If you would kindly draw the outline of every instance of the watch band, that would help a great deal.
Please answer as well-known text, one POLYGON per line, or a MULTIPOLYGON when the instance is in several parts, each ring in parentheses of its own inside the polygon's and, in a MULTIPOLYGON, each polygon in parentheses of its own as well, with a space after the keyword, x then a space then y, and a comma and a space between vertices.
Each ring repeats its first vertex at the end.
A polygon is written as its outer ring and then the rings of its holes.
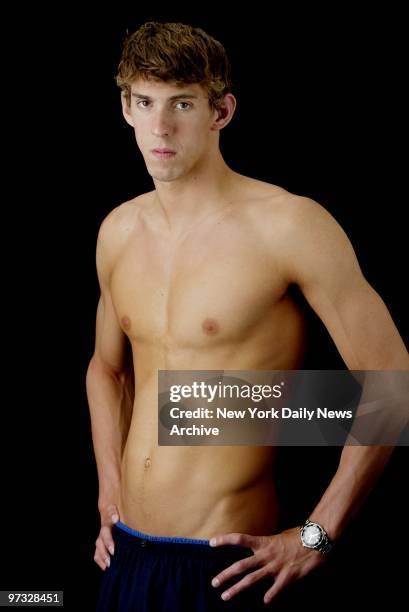
POLYGON ((308 547, 325 554, 329 553, 333 547, 333 545, 328 536, 328 535, 322 525, 308 519, 307 518, 303 525, 300 526, 300 536, 304 528, 310 524, 315 524, 319 526, 323 533, 323 538, 321 542, 317 545, 308 547))

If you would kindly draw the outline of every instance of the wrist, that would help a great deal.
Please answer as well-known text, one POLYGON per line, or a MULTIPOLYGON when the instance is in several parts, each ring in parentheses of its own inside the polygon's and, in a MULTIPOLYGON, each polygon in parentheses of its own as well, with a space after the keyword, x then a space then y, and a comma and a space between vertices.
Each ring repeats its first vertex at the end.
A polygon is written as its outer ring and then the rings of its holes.
POLYGON ((99 512, 103 512, 108 506, 113 505, 118 506, 120 498, 120 485, 114 485, 110 487, 100 491, 98 499, 98 508, 99 512))
POLYGON ((332 542, 336 541, 341 535, 343 530, 343 526, 341 522, 339 517, 335 515, 333 511, 331 512, 325 511, 318 508, 313 511, 308 517, 311 522, 315 522, 322 526, 325 530, 329 538, 332 542))
POLYGON ((312 549, 323 554, 329 553, 333 547, 333 543, 327 533, 323 525, 314 520, 313 522, 309 517, 300 527, 300 535, 301 543, 303 547, 312 549))

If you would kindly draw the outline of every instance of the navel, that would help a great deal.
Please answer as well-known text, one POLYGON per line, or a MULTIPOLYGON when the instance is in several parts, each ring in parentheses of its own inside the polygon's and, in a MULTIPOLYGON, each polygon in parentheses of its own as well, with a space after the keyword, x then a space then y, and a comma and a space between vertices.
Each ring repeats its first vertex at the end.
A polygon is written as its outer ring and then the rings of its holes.
POLYGON ((147 457, 144 462, 145 468, 149 468, 151 465, 151 461, 150 457, 147 457))
POLYGON ((205 334, 210 335, 216 335, 219 331, 220 327, 218 323, 215 319, 209 318, 208 318, 203 321, 202 325, 202 329, 205 334))
POLYGON ((124 329, 130 329, 131 327, 131 321, 129 317, 127 316, 123 316, 121 319, 121 323, 124 329))

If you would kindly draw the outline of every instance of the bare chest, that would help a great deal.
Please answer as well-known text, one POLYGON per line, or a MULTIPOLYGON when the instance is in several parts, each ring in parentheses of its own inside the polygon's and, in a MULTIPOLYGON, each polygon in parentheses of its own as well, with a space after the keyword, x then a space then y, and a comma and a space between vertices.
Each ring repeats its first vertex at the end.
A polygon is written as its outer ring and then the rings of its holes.
POLYGON ((189 235, 182 242, 168 241, 162 235, 144 231, 131 237, 116 263, 111 280, 112 299, 122 328, 132 341, 154 342, 164 338, 183 346, 198 346, 210 343, 237 341, 250 334, 256 325, 268 315, 284 293, 286 288, 269 253, 254 233, 246 231, 246 227, 239 224, 224 223, 213 227, 204 228, 189 235))

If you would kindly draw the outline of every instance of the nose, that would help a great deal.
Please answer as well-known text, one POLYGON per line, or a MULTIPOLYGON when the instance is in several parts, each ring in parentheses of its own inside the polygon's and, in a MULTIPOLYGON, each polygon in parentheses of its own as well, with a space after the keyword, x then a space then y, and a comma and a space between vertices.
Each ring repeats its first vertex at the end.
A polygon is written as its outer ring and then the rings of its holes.
POLYGON ((171 120, 168 113, 166 109, 157 110, 152 119, 152 134, 159 137, 168 136, 171 131, 171 120))

